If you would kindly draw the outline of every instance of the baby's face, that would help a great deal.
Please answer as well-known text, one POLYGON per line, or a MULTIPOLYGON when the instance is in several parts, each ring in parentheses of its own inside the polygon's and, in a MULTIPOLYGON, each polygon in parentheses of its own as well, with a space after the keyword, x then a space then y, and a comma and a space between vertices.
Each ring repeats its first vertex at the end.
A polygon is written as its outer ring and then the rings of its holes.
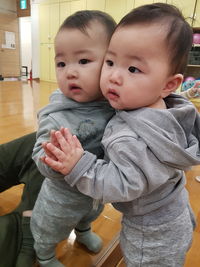
POLYGON ((55 62, 57 81, 60 88, 64 95, 78 102, 88 102, 96 100, 99 100, 103 98, 100 88, 99 82, 101 69, 104 57, 108 44, 107 36, 104 28, 101 24, 97 22, 93 22, 87 29, 87 33, 83 33, 78 29, 73 29, 69 28, 63 29, 58 33, 55 39, 55 62))
POLYGON ((168 81, 169 75, 169 57, 165 40, 165 32, 161 26, 156 24, 145 25, 143 24, 138 24, 131 26, 127 26, 118 28, 113 35, 106 55, 102 70, 101 81, 101 87, 103 95, 108 99, 111 105, 116 109, 134 109, 142 107, 152 107, 162 101, 162 91, 168 81))

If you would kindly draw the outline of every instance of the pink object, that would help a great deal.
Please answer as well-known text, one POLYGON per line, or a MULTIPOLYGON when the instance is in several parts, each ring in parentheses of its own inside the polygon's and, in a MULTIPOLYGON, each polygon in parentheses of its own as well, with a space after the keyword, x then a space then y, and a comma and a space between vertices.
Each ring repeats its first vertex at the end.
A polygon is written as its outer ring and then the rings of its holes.
POLYGON ((194 33, 193 36, 193 43, 196 44, 200 44, 200 33, 194 33))
POLYGON ((187 77, 183 80, 186 81, 194 81, 196 79, 194 77, 190 76, 187 77))

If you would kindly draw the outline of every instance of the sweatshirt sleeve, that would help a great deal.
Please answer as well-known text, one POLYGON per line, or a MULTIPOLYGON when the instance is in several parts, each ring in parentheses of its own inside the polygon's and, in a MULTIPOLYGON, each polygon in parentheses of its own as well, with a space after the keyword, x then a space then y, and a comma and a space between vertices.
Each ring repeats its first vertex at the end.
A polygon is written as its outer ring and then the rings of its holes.
POLYGON ((39 125, 36 137, 36 141, 35 145, 33 149, 32 157, 36 164, 41 174, 45 177, 57 179, 63 179, 63 175, 55 171, 49 167, 40 160, 41 157, 45 155, 44 149, 42 147, 42 143, 45 142, 49 141, 50 136, 50 132, 52 129, 57 130, 58 128, 56 123, 52 117, 48 115, 42 117, 39 122, 39 125))
POLYGON ((170 177, 172 178, 174 174, 174 170, 168 166, 158 163, 160 162, 142 140, 129 137, 125 138, 120 138, 111 145, 110 146, 108 152, 109 161, 97 159, 95 156, 88 152, 85 152, 83 156, 69 175, 65 176, 65 180, 72 186, 76 185, 79 191, 95 199, 99 199, 104 203, 124 202, 133 200, 141 196, 151 192, 167 181, 170 177))

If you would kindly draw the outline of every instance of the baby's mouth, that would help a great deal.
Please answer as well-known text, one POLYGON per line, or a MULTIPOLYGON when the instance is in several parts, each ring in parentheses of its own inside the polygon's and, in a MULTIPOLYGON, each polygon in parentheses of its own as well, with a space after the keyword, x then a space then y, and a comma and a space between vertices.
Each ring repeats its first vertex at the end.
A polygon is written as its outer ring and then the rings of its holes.
POLYGON ((119 96, 115 90, 113 89, 109 89, 108 94, 111 95, 118 97, 119 97, 119 96))
POLYGON ((78 86, 74 85, 70 85, 70 88, 69 86, 70 90, 74 91, 75 90, 80 90, 82 89, 78 86))

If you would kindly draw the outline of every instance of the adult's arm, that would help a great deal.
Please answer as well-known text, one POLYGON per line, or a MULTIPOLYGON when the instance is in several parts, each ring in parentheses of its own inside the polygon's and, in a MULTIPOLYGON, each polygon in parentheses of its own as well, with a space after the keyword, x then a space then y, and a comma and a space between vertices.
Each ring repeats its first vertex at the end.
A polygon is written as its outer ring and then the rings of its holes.
POLYGON ((36 133, 34 132, 30 134, 29 134, 0 145, 0 192, 1 192, 13 186, 21 183, 26 171, 30 166, 32 163, 32 152, 36 139, 36 133))

